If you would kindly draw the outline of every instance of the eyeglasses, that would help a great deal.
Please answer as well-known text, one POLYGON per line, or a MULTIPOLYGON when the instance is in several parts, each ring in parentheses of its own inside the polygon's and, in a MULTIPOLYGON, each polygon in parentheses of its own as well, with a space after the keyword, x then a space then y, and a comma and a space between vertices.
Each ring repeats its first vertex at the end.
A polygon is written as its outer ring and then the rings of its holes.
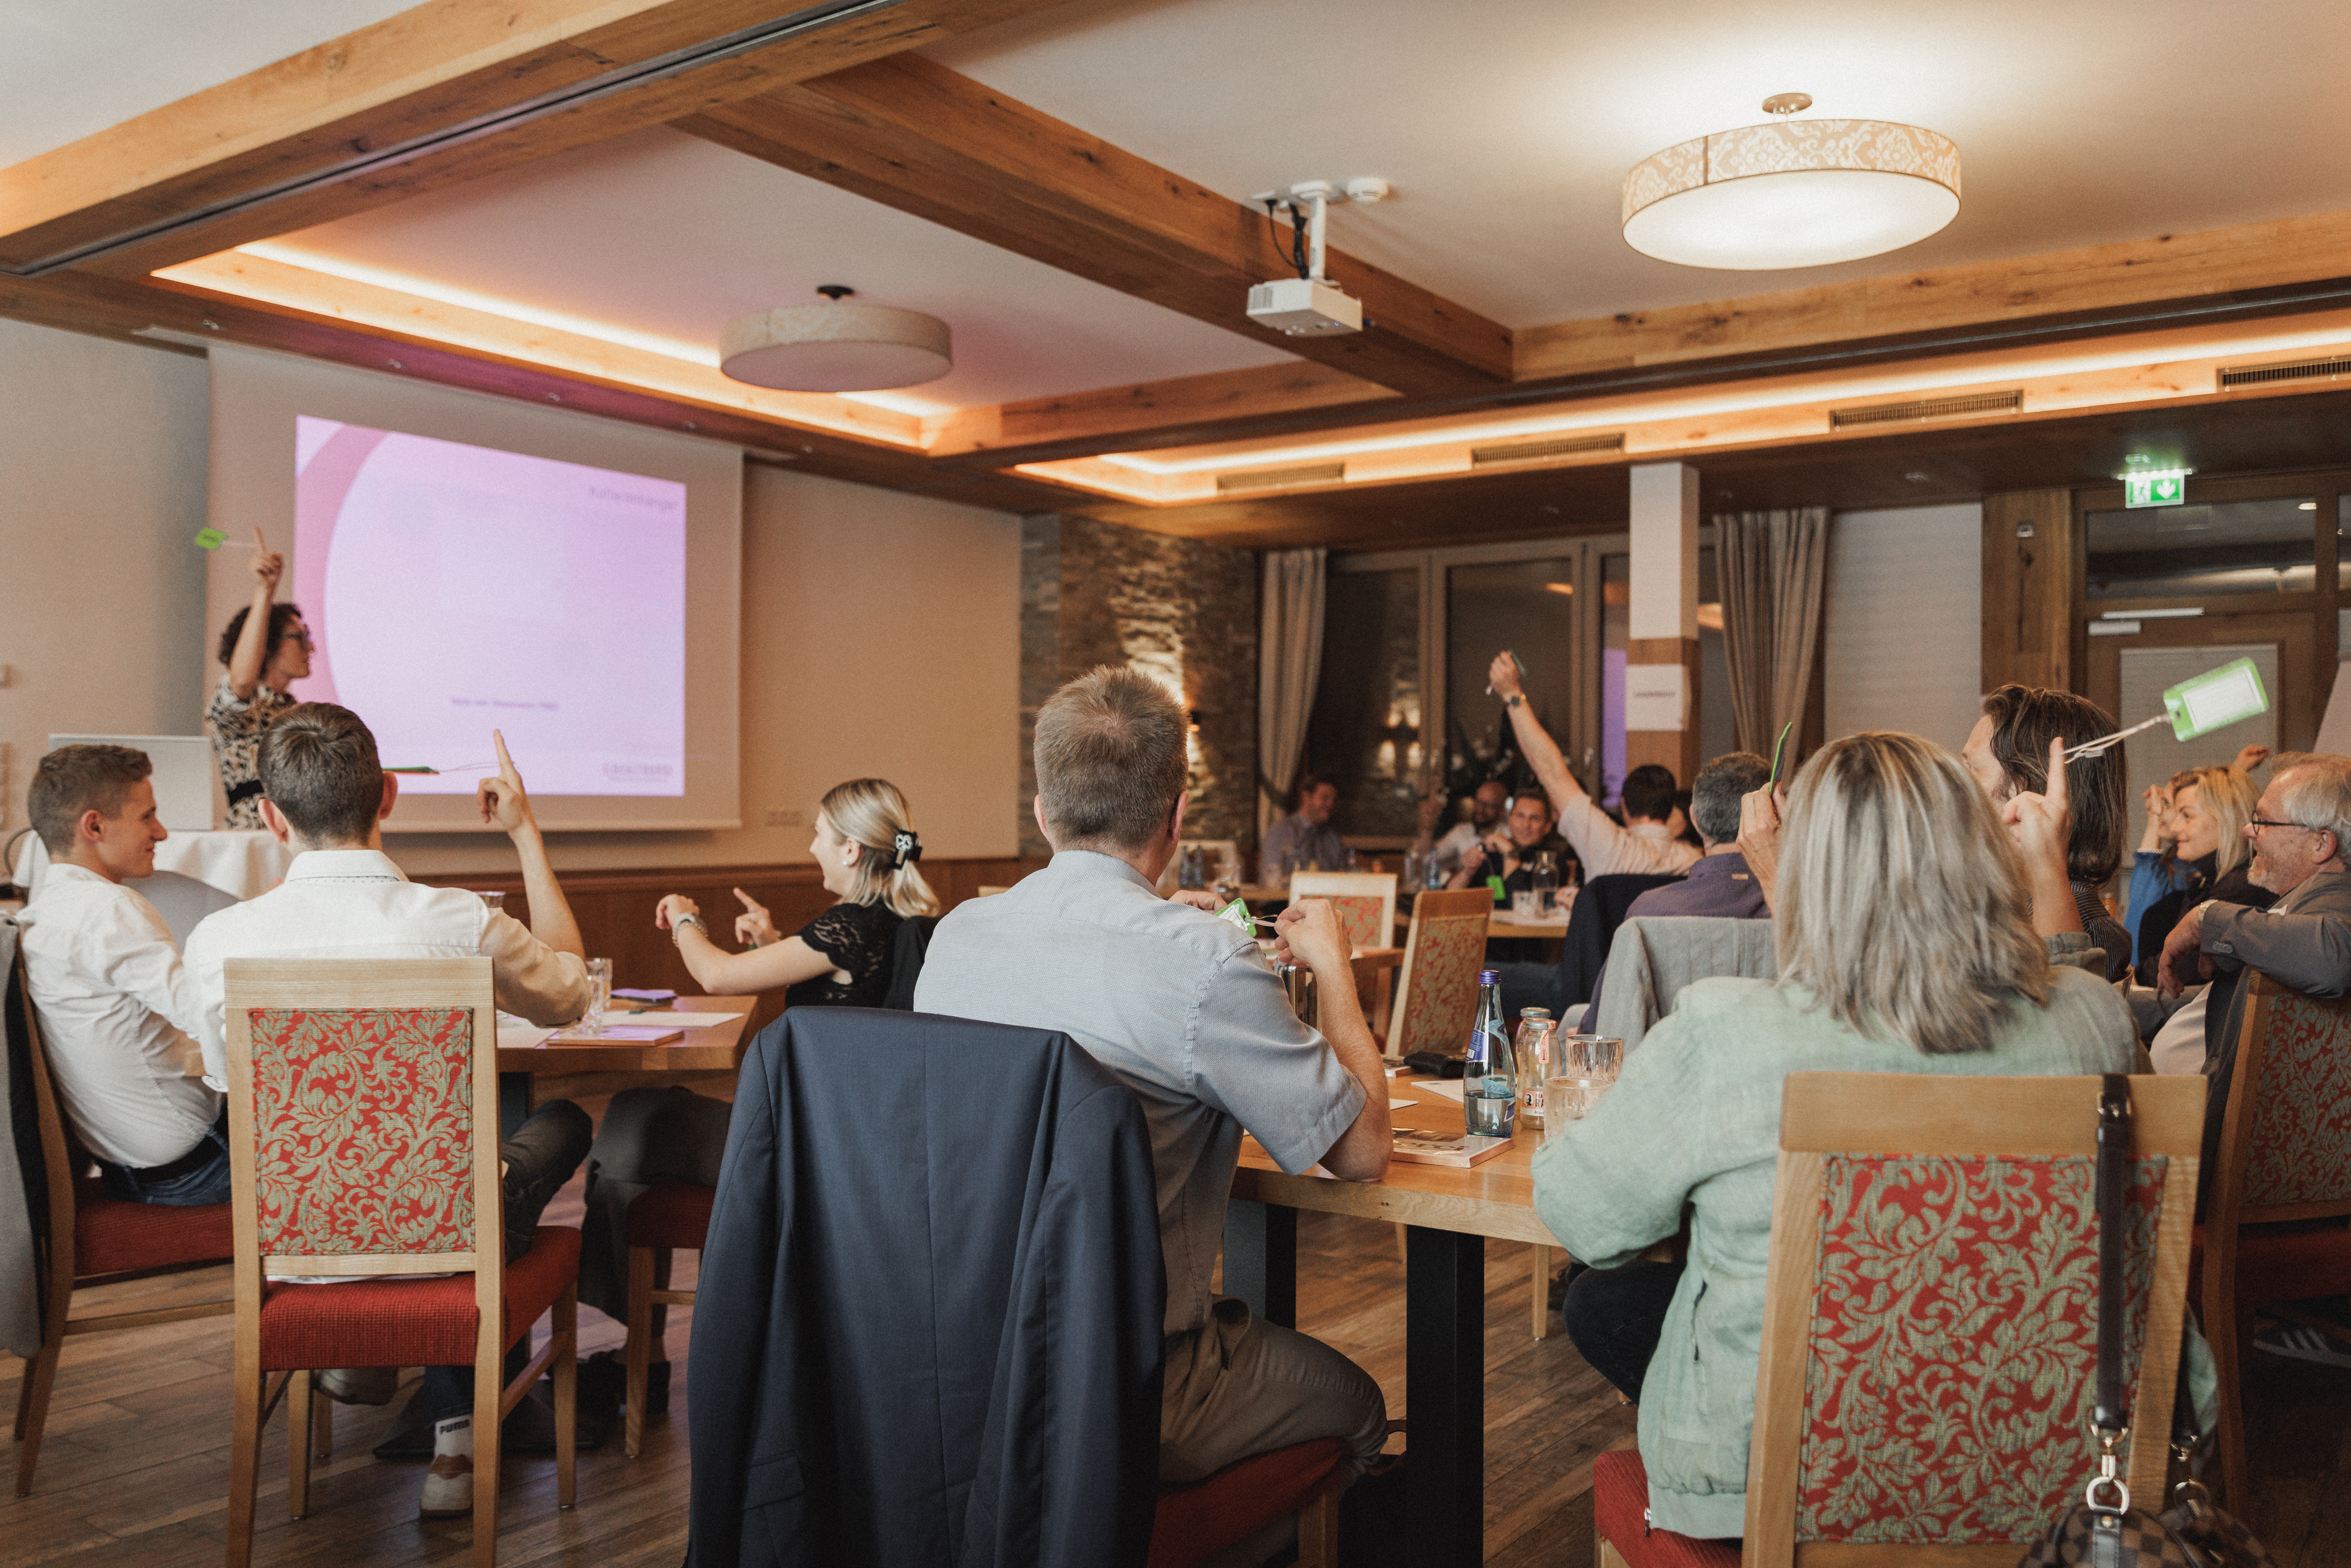
POLYGON ((307 649, 315 647, 310 634, 305 630, 298 629, 285 632, 279 640, 297 642, 307 649))
POLYGON ((2275 828, 2289 828, 2315 832, 2332 831, 2331 829, 2311 827, 2307 824, 2255 818, 2248 821, 2247 827, 2249 831, 2275 828))

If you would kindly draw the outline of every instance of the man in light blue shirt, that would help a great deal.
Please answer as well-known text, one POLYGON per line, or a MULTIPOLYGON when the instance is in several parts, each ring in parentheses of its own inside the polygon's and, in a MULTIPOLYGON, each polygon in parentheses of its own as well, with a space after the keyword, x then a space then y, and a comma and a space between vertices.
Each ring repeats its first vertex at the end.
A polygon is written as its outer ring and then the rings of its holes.
POLYGON ((1391 1141, 1386 1078, 1356 999, 1346 939, 1327 900, 1301 900, 1284 912, 1279 930, 1290 955, 1316 973, 1324 1032, 1300 1023, 1249 934, 1189 903, 1159 898, 1154 885, 1179 844, 1185 804, 1186 718, 1181 705, 1146 675, 1106 666, 1067 685, 1040 710, 1036 727, 1037 821, 1056 852, 1050 863, 1005 893, 963 904, 942 921, 931 942, 914 996, 915 1010, 1064 1031, 1133 1090, 1150 1126, 1167 1284, 1162 1479, 1194 1481, 1248 1456, 1323 1437, 1339 1437, 1359 1468, 1376 1458, 1385 1436, 1385 1408, 1377 1383, 1339 1353, 1297 1332, 1256 1320, 1245 1302, 1212 1292, 1226 1207, 1245 1131, 1288 1173, 1321 1166, 1342 1179, 1373 1181, 1384 1175, 1391 1141))

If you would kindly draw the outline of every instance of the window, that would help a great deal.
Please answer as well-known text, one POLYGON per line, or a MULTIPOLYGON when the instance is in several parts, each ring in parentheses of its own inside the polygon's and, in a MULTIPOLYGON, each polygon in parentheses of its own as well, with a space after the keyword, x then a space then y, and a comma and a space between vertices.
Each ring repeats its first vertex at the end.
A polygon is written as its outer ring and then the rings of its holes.
POLYGON ((1341 792, 1332 824, 1347 836, 1408 837, 1416 832, 1416 800, 1427 785, 1428 759, 1424 752, 1421 680, 1422 586, 1417 566, 1377 570, 1332 572, 1327 580, 1322 668, 1306 746, 1306 769, 1333 781, 1341 792))
POLYGON ((2091 511, 2085 517, 2086 565, 2085 597, 2090 601, 2206 597, 2307 591, 2315 587, 2314 502, 2305 496, 2220 501, 2168 507, 2091 511))

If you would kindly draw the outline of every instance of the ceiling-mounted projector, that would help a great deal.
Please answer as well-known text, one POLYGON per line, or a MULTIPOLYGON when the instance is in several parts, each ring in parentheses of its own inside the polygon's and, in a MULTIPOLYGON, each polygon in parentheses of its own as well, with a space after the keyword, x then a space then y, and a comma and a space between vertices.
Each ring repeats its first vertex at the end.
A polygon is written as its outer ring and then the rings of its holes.
POLYGON ((1361 331, 1362 323, 1361 303, 1335 285, 1316 277, 1290 277, 1257 284, 1249 291, 1247 312, 1252 321, 1293 336, 1323 336, 1361 331))
MULTIPOLYGON (((1278 192, 1261 193, 1252 200, 1266 205, 1270 225, 1274 225, 1277 207, 1288 206, 1292 223, 1287 246, 1298 276, 1254 285, 1249 291, 1246 313, 1254 323, 1293 336, 1330 336, 1363 330, 1362 303, 1328 278, 1324 271, 1326 206, 1332 201, 1377 202, 1390 193, 1385 181, 1371 178, 1350 180, 1343 192, 1327 181, 1310 181, 1292 186, 1286 195, 1278 192)), ((1278 225, 1275 230, 1277 248, 1283 246, 1278 225)))

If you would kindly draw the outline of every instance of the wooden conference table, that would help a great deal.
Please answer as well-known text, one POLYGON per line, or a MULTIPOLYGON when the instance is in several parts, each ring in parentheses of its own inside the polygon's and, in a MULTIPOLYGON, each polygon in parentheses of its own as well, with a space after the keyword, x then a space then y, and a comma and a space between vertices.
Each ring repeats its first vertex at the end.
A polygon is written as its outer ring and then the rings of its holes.
MULTIPOLYGON (((758 997, 680 997, 668 1006, 678 1011, 730 1014, 726 1022, 685 1028, 679 1041, 655 1046, 623 1040, 550 1040, 532 1046, 500 1046, 497 1052, 501 1134, 511 1135, 541 1098, 600 1096, 630 1087, 707 1086, 720 1088, 728 1098, 747 1046, 746 1027, 758 997)), ((644 1027, 661 1022, 661 1011, 637 1013, 611 1012, 604 1017, 607 1026, 644 1027)))
MULTIPOLYGON (((1224 1240, 1223 1293, 1239 1297, 1270 1322, 1295 1327, 1297 1213, 1302 1208, 1398 1223, 1406 1227, 1406 1410, 1410 1462, 1406 1470, 1406 1551, 1416 1563, 1477 1565, 1483 1562, 1483 1499, 1485 1239, 1560 1246, 1532 1209, 1531 1158, 1541 1141, 1541 1129, 1521 1127, 1510 1150, 1472 1169, 1392 1162, 1383 1181, 1360 1185, 1321 1175, 1285 1176, 1253 1139, 1246 1140, 1231 1192, 1224 1240)), ((1426 1077, 1391 1079, 1391 1098, 1417 1102, 1393 1109, 1395 1125, 1458 1134, 1463 1126, 1459 1103, 1430 1091, 1426 1077)))

